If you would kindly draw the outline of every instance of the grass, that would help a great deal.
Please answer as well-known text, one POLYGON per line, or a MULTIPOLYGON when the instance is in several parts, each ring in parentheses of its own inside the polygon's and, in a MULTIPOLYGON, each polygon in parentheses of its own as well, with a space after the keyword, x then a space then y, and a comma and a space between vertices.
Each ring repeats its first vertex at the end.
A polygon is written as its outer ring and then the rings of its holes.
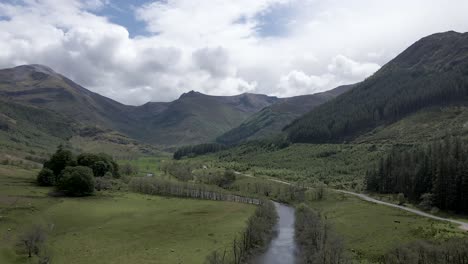
MULTIPOLYGON (((52 249, 54 263, 67 263, 71 264, 96 263, 202 263, 207 255, 214 250, 229 246, 236 234, 243 229, 249 216, 253 213, 255 207, 243 204, 222 202, 156 197, 131 193, 115 192, 100 193, 96 196, 85 198, 54 198, 46 196, 50 189, 37 187, 32 184, 36 172, 24 170, 9 166, 0 166, 0 240, 0 263, 28 263, 27 259, 16 254, 13 247, 17 235, 34 223, 40 223, 48 227, 49 231, 48 247, 52 249)), ((29 263, 37 263, 30 259, 29 263)))
POLYGON ((158 156, 139 157, 135 159, 124 160, 118 160, 118 163, 121 165, 125 164, 129 164, 138 168, 138 176, 146 176, 146 174, 150 173, 155 175, 159 175, 162 173, 160 169, 161 167, 161 163, 172 159, 172 157, 168 155, 164 155, 162 154, 158 156))
POLYGON ((419 240, 444 240, 451 237, 468 236, 468 234, 459 229, 456 225, 421 217, 414 214, 393 208, 375 204, 361 200, 357 197, 329 191, 325 200, 319 201, 309 202, 310 206, 320 211, 324 217, 330 221, 338 233, 344 237, 347 249, 358 263, 375 262, 383 255, 393 248, 412 241, 419 240))

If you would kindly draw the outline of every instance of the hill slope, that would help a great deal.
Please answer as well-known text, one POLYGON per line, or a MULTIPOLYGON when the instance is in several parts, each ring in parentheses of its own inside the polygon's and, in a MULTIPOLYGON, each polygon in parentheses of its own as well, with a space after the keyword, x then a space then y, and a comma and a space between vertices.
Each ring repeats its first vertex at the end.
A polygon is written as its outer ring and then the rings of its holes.
POLYGON ((49 68, 41 65, 25 65, 9 69, 0 70, 0 97, 6 98, 7 100, 51 110, 61 114, 69 118, 74 121, 89 125, 105 127, 115 129, 122 129, 133 122, 126 113, 131 108, 105 97, 90 91, 80 86, 49 68))
POLYGON ((354 85, 345 85, 326 92, 309 95, 298 96, 289 98, 284 98, 272 105, 263 109, 246 120, 239 126, 225 133, 217 138, 217 142, 225 144, 235 144, 246 140, 263 138, 280 133, 283 127, 290 123, 295 119, 306 113, 312 109, 351 89, 354 85))
POLYGON ((138 137, 148 142, 160 145, 171 146, 185 145, 205 142, 213 140, 218 136, 242 123, 246 119, 263 108, 279 100, 278 98, 254 94, 244 94, 236 96, 212 96, 206 95, 192 91, 183 95, 177 100, 167 104, 162 107, 160 103, 149 103, 143 106, 145 109, 139 110, 141 114, 141 122, 149 124, 146 128, 138 137), (158 109, 156 115, 146 115, 148 109, 158 109))
POLYGON ((372 76, 356 86, 355 88, 331 101, 322 105, 295 121, 286 128, 290 139, 294 142, 309 142, 313 143, 334 142, 340 142, 354 139, 358 136, 380 126, 386 126, 422 109, 439 106, 440 107, 465 104, 468 91, 468 33, 447 32, 432 35, 422 39, 414 44, 372 76))

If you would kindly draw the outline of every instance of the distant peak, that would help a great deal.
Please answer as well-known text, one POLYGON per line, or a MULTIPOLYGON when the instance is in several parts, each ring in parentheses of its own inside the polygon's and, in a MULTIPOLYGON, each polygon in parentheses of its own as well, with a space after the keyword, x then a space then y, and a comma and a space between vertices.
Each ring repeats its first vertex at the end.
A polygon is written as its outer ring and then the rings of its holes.
POLYGON ((50 74, 52 75, 57 73, 51 68, 47 66, 39 64, 31 64, 29 65, 23 65, 15 67, 14 69, 18 70, 36 72, 41 72, 46 74, 50 74))
POLYGON ((203 95, 202 93, 192 90, 190 91, 182 94, 179 99, 184 98, 191 97, 200 96, 198 95, 203 95))
POLYGON ((465 38, 467 33, 462 33, 454 31, 448 31, 446 32, 442 32, 433 34, 425 37, 420 40, 425 41, 427 41, 440 40, 452 38, 459 38, 465 36, 465 38))

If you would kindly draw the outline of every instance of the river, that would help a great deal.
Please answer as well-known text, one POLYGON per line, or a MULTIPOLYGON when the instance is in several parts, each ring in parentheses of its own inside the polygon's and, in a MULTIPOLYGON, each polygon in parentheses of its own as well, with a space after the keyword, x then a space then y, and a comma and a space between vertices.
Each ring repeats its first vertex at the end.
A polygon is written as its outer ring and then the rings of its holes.
POLYGON ((270 244, 265 252, 259 256, 254 259, 253 264, 296 264, 296 255, 297 247, 294 238, 295 209, 291 207, 275 202, 275 207, 279 218, 277 223, 275 229, 277 236, 273 238, 270 244))

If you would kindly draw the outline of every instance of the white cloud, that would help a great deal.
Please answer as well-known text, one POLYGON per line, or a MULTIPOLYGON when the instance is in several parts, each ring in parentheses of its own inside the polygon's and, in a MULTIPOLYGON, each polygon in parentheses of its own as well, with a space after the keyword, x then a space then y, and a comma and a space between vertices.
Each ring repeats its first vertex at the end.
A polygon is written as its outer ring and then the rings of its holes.
POLYGON ((193 57, 195 65, 199 68, 208 72, 212 77, 216 78, 220 78, 228 76, 236 75, 236 70, 230 62, 229 54, 226 50, 221 47, 216 48, 204 48, 197 50, 193 53, 193 57))
POLYGON ((344 80, 350 80, 363 79, 371 75, 377 71, 381 67, 375 63, 360 63, 348 58, 343 55, 337 55, 328 66, 328 71, 336 76, 340 76, 344 80))
POLYGON ((212 0, 208 1, 178 0, 154 1, 135 9, 135 17, 144 22, 150 34, 146 36, 130 37, 127 29, 93 13, 112 3, 108 0, 24 0, 22 4, 0 3, 0 24, 0 67, 9 67, 29 63, 45 64, 66 75, 87 88, 125 103, 138 104, 148 101, 172 100, 182 93, 192 89, 211 94, 235 94, 245 92, 254 92, 288 96, 324 91, 343 84, 361 81, 408 46, 420 38, 433 33, 450 30, 468 31, 468 0, 455 0, 449 5, 443 0, 385 1, 360 0, 350 1, 326 0, 212 0), (284 27, 287 32, 278 36, 261 36, 258 31, 268 32, 268 21, 262 21, 261 17, 268 17, 270 10, 289 7, 291 17, 284 27))
POLYGON ((278 95, 292 96, 300 94, 316 93, 325 90, 334 80, 334 76, 330 74, 325 74, 321 76, 308 75, 301 71, 293 70, 286 75, 281 77, 280 82, 278 87, 279 91, 278 95))

